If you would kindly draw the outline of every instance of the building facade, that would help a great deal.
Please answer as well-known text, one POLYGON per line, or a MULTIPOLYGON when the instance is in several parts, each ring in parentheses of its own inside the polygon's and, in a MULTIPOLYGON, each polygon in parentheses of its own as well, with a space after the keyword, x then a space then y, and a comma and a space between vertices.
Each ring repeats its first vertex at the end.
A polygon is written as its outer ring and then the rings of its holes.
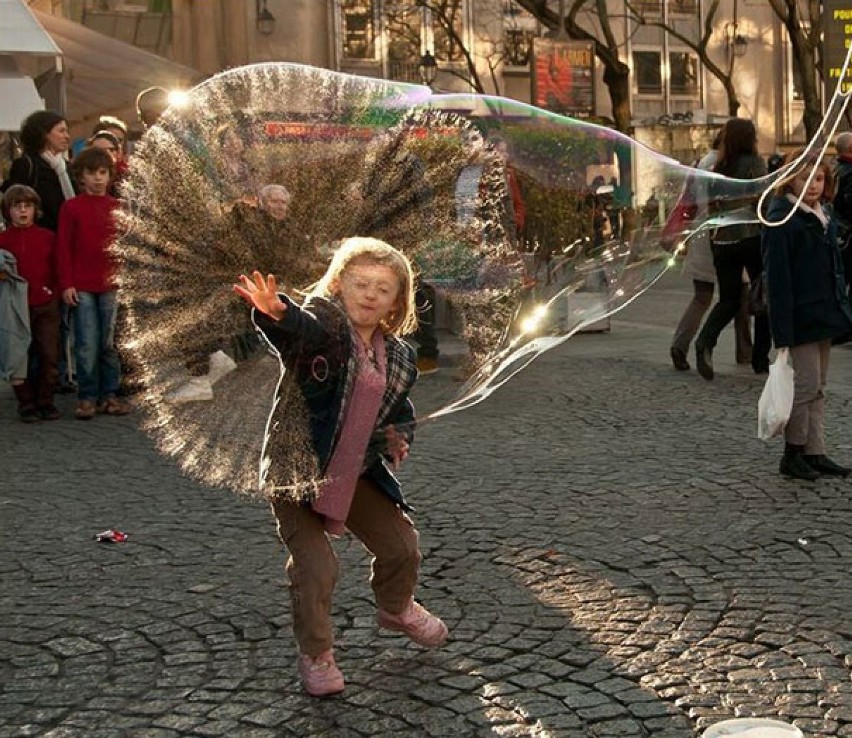
MULTIPOLYGON (((367 76, 419 83, 421 62, 427 51, 436 61, 436 75, 431 87, 438 92, 482 91, 528 102, 533 102, 535 53, 547 31, 510 0, 198 0, 31 0, 31 6, 65 16, 210 75, 233 66, 270 61, 295 62, 367 76)), ((635 137, 686 162, 706 147, 708 132, 728 117, 728 100, 723 86, 686 41, 697 42, 705 26, 707 0, 642 0, 638 3, 648 22, 639 25, 625 14, 623 0, 608 0, 611 28, 620 59, 631 68, 631 106, 635 137), (677 32, 668 33, 654 23, 663 23, 677 32)), ((766 0, 722 0, 708 43, 710 61, 723 69, 730 68, 740 104, 739 115, 753 119, 759 131, 759 149, 764 155, 803 142, 802 106, 796 95, 787 36, 766 0)), ((591 103, 588 116, 598 119, 612 119, 612 108, 599 61, 586 68, 591 103)), ((577 21, 596 39, 604 38, 596 13, 582 12, 577 21)), ((553 11, 559 10, 559 0, 549 0, 553 11)), ((557 46, 570 40, 558 36, 553 42, 557 46)))

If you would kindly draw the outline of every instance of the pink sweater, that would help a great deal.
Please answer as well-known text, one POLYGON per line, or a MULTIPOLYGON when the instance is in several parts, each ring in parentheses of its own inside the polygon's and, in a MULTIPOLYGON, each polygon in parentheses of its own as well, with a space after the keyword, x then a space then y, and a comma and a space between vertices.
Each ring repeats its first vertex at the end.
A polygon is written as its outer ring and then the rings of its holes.
POLYGON ((387 360, 383 333, 377 329, 372 336, 373 359, 369 358, 361 339, 353 334, 353 347, 357 355, 359 368, 350 399, 347 403, 339 438, 326 471, 326 478, 318 498, 313 504, 314 511, 324 516, 324 527, 329 534, 339 535, 343 533, 358 479, 362 471, 367 447, 373 433, 386 386, 386 370, 387 360))

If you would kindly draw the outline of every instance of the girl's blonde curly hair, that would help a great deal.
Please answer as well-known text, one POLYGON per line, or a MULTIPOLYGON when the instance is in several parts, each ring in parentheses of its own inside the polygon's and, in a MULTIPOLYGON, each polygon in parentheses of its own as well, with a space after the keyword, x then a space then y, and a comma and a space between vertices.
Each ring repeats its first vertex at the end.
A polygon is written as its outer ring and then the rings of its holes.
POLYGON ((410 262, 406 256, 389 244, 376 238, 364 237, 351 237, 344 240, 335 252, 330 265, 323 277, 311 289, 307 294, 330 298, 338 297, 340 292, 340 282, 347 269, 354 265, 381 265, 390 268, 399 279, 399 293, 397 303, 394 309, 380 325, 384 333, 400 336, 414 332, 417 327, 417 313, 415 303, 414 273, 410 262))

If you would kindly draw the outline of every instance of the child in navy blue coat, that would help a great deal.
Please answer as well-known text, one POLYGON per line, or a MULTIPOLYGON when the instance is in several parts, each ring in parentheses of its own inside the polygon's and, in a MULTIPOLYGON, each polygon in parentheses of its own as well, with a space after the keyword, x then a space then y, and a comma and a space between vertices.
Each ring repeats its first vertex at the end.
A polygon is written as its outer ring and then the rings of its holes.
MULTIPOLYGON (((771 224, 791 216, 785 224, 765 227, 762 238, 762 249, 767 287, 767 299, 772 335, 777 349, 789 349, 795 376, 795 385, 793 409, 785 431, 786 446, 779 470, 784 476, 813 481, 821 475, 846 477, 851 470, 826 457, 824 433, 825 388, 832 340, 852 334, 852 313, 847 296, 842 262, 837 243, 837 224, 830 210, 823 207, 823 202, 832 200, 834 188, 832 173, 825 162, 817 161, 782 183, 769 207, 767 219, 771 224), (809 185, 807 181, 814 167, 813 177, 809 185)), ((789 154, 786 161, 793 161, 802 151, 789 154)))

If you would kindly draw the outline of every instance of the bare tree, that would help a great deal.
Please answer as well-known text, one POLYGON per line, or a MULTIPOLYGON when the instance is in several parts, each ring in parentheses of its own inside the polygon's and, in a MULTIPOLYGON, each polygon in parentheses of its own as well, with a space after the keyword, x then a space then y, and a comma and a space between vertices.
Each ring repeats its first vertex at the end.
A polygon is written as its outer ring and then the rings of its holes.
MULTIPOLYGON (((442 67, 442 72, 462 79, 476 92, 484 94, 488 91, 477 62, 478 58, 484 61, 488 69, 488 76, 496 94, 501 94, 501 85, 498 71, 507 56, 503 40, 481 39, 476 52, 465 43, 462 18, 463 10, 462 0, 408 0, 408 2, 391 2, 383 6, 384 22, 391 35, 391 55, 411 60, 419 58, 421 45, 421 24, 424 10, 429 14, 435 46, 433 53, 439 61, 456 62, 442 67)), ((494 20, 499 20, 496 14, 494 20)))
POLYGON ((822 3, 818 0, 769 0, 769 4, 787 31, 792 48, 792 60, 797 77, 804 105, 803 121, 807 138, 811 138, 816 134, 822 119, 822 106, 818 78, 824 81, 824 58, 821 38, 823 29, 822 14, 822 3))

